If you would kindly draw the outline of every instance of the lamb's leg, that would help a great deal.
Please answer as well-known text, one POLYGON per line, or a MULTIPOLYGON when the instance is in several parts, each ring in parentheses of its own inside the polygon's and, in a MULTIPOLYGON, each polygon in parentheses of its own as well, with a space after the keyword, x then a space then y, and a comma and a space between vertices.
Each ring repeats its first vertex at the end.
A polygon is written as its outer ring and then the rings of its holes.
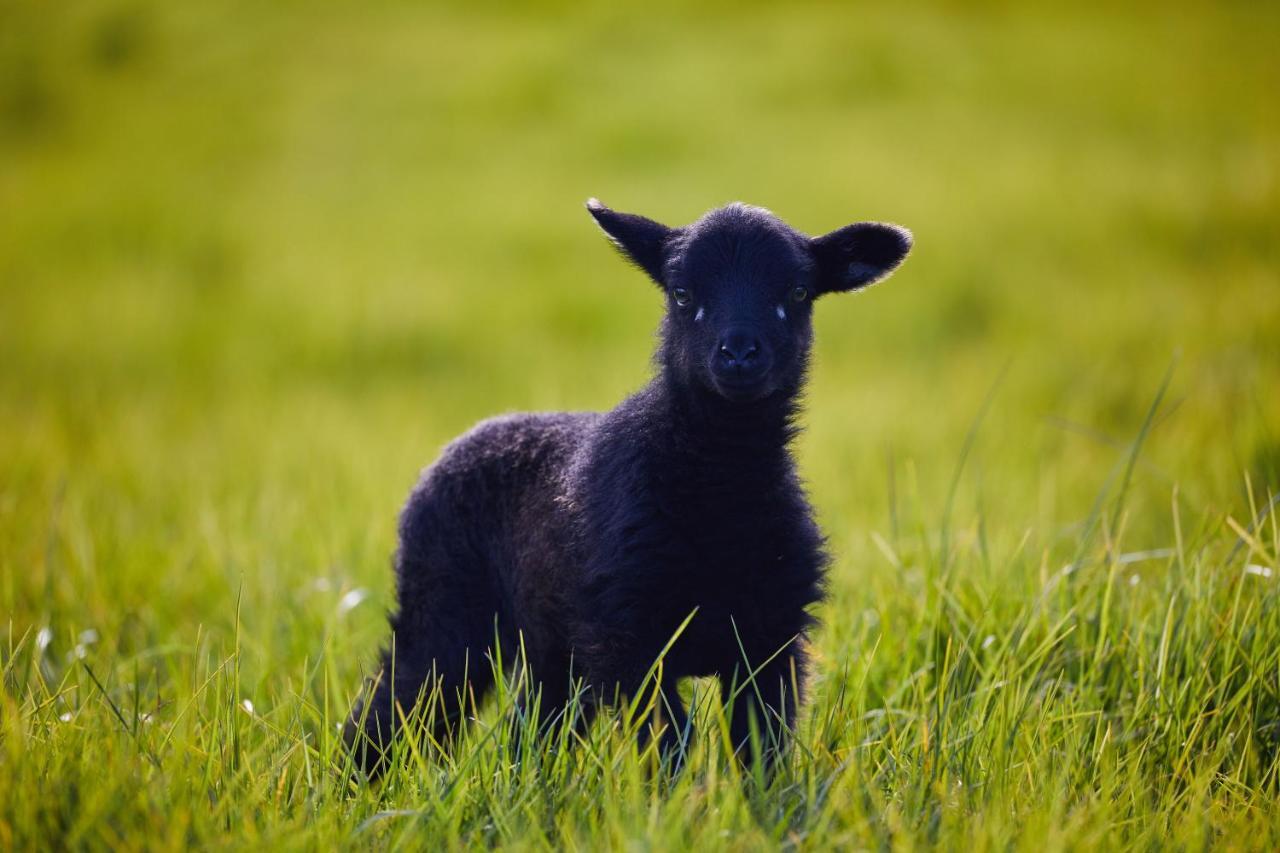
MULTIPOLYGON (((684 738, 689 729, 687 712, 677 690, 678 679, 665 673, 657 683, 648 677, 648 667, 643 672, 632 660, 582 654, 590 690, 585 699, 591 709, 610 706, 626 707, 629 702, 638 710, 646 712, 645 718, 638 720, 636 731, 637 745, 642 752, 654 737, 658 737, 658 748, 663 760, 677 767, 682 763, 685 747, 684 738)), ((644 656, 638 656, 635 660, 645 660, 644 656)))
POLYGON ((552 667, 548 670, 555 675, 542 680, 536 680, 524 686, 517 699, 518 711, 512 722, 511 754, 517 758, 521 755, 525 738, 534 733, 536 743, 556 746, 566 734, 566 727, 579 736, 585 737, 596 715, 597 707, 585 689, 580 690, 569 678, 569 666, 563 667, 552 667))
POLYGON ((423 733, 442 745, 456 735, 467 709, 480 701, 494 682, 493 664, 490 657, 495 638, 497 603, 472 572, 449 570, 454 564, 443 554, 416 555, 402 552, 398 560, 400 610, 392 620, 392 644, 384 653, 379 672, 352 711, 343 735, 359 766, 374 777, 385 769, 386 756, 403 723, 417 709, 423 733))
MULTIPOLYGON (((378 675, 367 684, 364 697, 355 704, 344 731, 344 737, 359 766, 373 777, 384 771, 391 744, 406 721, 437 744, 445 745, 459 733, 463 716, 471 705, 480 701, 493 683, 491 664, 487 657, 488 643, 479 640, 468 643, 452 640, 439 643, 434 656, 411 632, 396 630, 393 635, 392 647, 384 652, 378 675)), ((446 636, 449 629, 442 627, 436 637, 446 636)))
POLYGON ((749 767, 760 761, 768 775, 788 748, 795 721, 797 707, 803 696, 806 659, 802 649, 789 647, 751 676, 745 665, 740 665, 731 676, 721 680, 722 697, 730 720, 730 736, 737 755, 749 767), (751 737, 753 725, 759 738, 755 740, 751 737))
POLYGON ((687 747, 686 735, 690 732, 688 715, 678 691, 678 682, 676 678, 665 677, 655 698, 653 711, 649 719, 642 724, 638 732, 639 747, 642 751, 654 736, 658 736, 658 749, 662 760, 677 769, 682 765, 687 747))

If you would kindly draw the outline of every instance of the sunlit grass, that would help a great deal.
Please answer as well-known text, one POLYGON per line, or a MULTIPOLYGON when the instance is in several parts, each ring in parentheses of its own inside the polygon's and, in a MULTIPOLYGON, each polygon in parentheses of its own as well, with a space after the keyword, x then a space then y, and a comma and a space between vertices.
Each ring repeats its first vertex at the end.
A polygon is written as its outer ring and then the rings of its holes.
POLYGON ((720 5, 649 4, 645 18, 591 2, 549 18, 528 8, 76 2, 60 4, 0 3, 0 848, 443 846, 726 848, 808 847, 1009 849, 1280 847, 1280 506, 1280 187, 1275 4, 1154 7, 720 5), (514 673, 450 749, 404 742, 383 785, 352 784, 337 731, 385 636, 396 513, 419 469, 470 423, 505 410, 607 408, 644 380, 660 303, 650 285, 617 261, 580 206, 588 196, 678 224, 733 198, 763 204, 815 234, 860 218, 899 221, 915 231, 916 251, 889 283, 819 305, 814 369, 797 457, 836 558, 814 645, 814 679, 791 759, 770 783, 726 758, 718 694, 702 681, 688 686, 696 733, 682 773, 667 775, 633 745, 638 713, 605 715, 585 736, 522 734, 514 673))
MULTIPOLYGON (((233 634, 123 654, 93 632, 13 631, 4 656, 5 841, 19 848, 57 837, 92 844, 174 843, 223 839, 302 846, 329 843, 601 844, 637 839, 667 847, 806 843, 871 845, 1055 843, 1196 846, 1215 838, 1257 848, 1273 846, 1280 765, 1280 653, 1276 579, 1280 516, 1274 499, 1249 516, 1193 518, 1175 491, 1170 497, 1172 539, 1164 549, 1128 551, 1115 498, 1103 503, 1095 541, 1065 566, 1023 549, 993 561, 963 539, 901 553, 880 538, 887 559, 927 574, 922 596, 902 574, 885 575, 871 592, 842 584, 826 612, 854 614, 818 640, 819 670, 792 757, 770 783, 729 760, 719 695, 695 682, 690 699, 696 735, 682 773, 664 773, 652 748, 638 754, 633 734, 645 708, 620 709, 580 737, 565 727, 540 740, 505 684, 450 749, 409 739, 399 743, 381 786, 354 783, 337 731, 354 687, 344 675, 362 650, 322 629, 310 654, 303 639, 283 668, 240 645, 248 626, 233 621, 233 634), (519 748, 510 738, 523 725, 519 748)), ((340 617, 352 595, 330 602, 340 617)))

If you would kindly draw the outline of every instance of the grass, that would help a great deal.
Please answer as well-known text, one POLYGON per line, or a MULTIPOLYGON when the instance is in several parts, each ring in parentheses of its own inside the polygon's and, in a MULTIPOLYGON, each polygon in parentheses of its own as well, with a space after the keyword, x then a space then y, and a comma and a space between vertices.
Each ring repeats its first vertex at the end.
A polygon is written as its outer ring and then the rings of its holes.
POLYGON ((637 19, 610 5, 463 7, 66 2, 56 9, 8 0, 0 11, 0 847, 613 847, 1280 848, 1280 306, 1277 11, 1264 5, 888 7, 652 5, 637 19), (383 638, 395 514, 419 467, 475 419, 510 409, 605 408, 643 381, 659 306, 653 290, 612 256, 580 206, 591 195, 675 223, 733 197, 764 204, 811 233, 865 217, 901 221, 917 233, 916 253, 888 284, 820 306, 815 370, 798 457, 837 559, 815 646, 816 674, 792 759, 773 783, 743 777, 725 757, 714 690, 691 685, 697 738, 683 774, 665 776, 631 745, 625 715, 602 720, 581 744, 533 743, 514 761, 509 692, 484 705, 454 751, 405 751, 381 788, 348 785, 335 730, 383 638))

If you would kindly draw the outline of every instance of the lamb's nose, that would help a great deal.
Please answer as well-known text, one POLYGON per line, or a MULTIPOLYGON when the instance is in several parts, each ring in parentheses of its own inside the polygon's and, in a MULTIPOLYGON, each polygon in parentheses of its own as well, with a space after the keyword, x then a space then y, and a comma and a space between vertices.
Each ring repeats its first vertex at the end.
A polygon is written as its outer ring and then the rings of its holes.
POLYGON ((759 352, 759 341, 748 333, 733 330, 721 339, 718 350, 721 358, 728 366, 748 366, 757 359, 759 352))

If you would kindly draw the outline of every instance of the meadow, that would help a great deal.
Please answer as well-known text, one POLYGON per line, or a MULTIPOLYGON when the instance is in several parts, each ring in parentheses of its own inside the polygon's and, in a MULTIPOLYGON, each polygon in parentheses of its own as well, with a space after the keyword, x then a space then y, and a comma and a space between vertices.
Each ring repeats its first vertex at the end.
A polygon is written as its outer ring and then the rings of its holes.
POLYGON ((1273 4, 645 4, 271 4, 0 1, 0 849, 340 848, 697 849, 1280 849, 1280 841, 1280 75, 1280 7, 1273 4), (661 298, 610 250, 581 205, 588 196, 677 225, 734 198, 766 206, 811 234, 865 218, 901 222, 916 233, 916 251, 888 283, 819 305, 815 362, 797 455, 835 556, 811 692, 791 760, 771 782, 727 759, 714 690, 693 684, 696 742, 683 773, 666 776, 632 745, 625 714, 602 719, 581 744, 539 743, 513 755, 509 693, 484 706, 456 750, 404 749, 383 785, 352 784, 335 731, 384 637, 396 514, 419 470, 474 420, 509 410, 607 408, 645 381, 661 298))

